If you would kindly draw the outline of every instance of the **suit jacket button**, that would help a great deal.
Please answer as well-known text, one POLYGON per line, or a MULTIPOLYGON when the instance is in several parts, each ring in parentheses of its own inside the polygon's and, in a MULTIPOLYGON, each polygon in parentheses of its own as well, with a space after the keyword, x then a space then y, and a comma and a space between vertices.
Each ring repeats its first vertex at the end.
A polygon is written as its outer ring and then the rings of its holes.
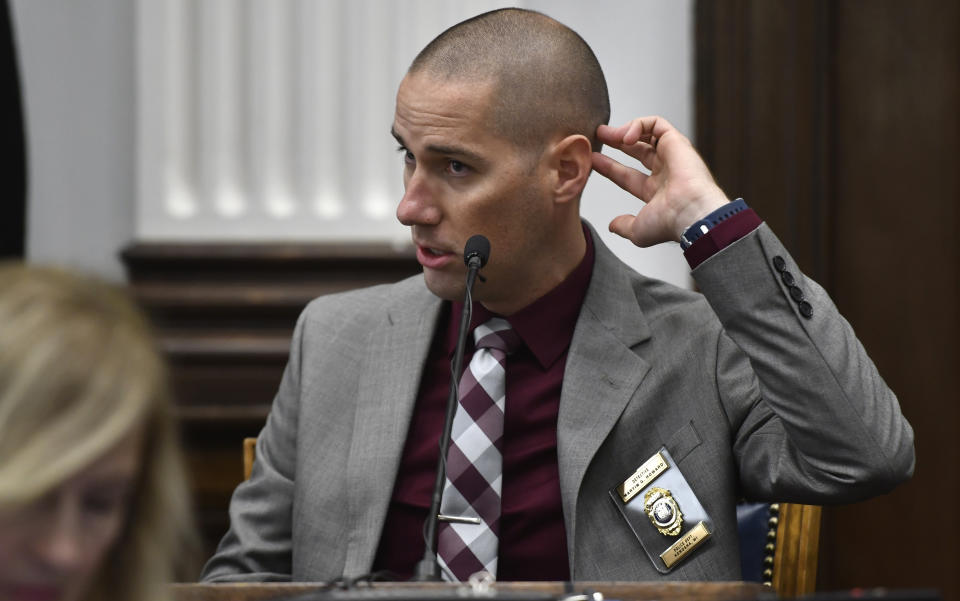
POLYGON ((786 269, 786 261, 782 257, 778 255, 779 256, 774 256, 772 260, 773 264, 777 271, 781 272, 786 269))
POLYGON ((798 305, 799 311, 803 317, 807 318, 811 318, 813 314, 813 309, 811 304, 805 300, 800 301, 798 305))
POLYGON ((791 272, 787 271, 783 271, 781 274, 781 278, 784 284, 789 287, 795 285, 796 281, 794 277, 791 272))
POLYGON ((789 287, 790 296, 792 297, 794 301, 799 302, 804 300, 804 295, 801 289, 795 285, 789 287))

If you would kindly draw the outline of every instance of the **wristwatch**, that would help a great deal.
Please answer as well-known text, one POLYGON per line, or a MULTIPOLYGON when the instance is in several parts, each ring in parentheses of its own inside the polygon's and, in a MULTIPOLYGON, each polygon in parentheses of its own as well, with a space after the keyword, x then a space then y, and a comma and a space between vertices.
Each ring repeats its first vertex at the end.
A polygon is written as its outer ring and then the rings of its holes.
POLYGON ((690 226, 681 234, 680 245, 683 250, 687 249, 698 239, 725 220, 736 214, 749 208, 742 198, 739 198, 734 201, 724 205, 690 226))

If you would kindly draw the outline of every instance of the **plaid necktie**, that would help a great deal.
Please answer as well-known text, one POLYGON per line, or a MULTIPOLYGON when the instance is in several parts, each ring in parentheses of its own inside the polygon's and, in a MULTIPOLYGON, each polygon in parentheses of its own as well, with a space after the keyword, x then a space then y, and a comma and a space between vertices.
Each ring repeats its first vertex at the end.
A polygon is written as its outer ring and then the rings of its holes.
POLYGON ((505 402, 505 357, 519 346, 520 340, 507 321, 500 318, 492 318, 474 330, 476 350, 459 383, 459 402, 453 424, 446 465, 446 480, 440 508, 441 522, 438 528, 438 556, 444 579, 464 582, 475 572, 485 570, 496 576, 498 553, 499 524, 501 512, 502 448, 505 402))

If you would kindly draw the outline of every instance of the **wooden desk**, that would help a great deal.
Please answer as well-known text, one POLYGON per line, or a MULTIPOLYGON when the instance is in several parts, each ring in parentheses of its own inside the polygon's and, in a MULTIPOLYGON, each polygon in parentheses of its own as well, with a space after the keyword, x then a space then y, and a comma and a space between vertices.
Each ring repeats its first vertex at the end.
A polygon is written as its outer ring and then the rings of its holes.
MULTIPOLYGON (((602 592, 606 598, 627 601, 751 601, 777 598, 772 588, 757 583, 741 582, 686 582, 664 583, 598 582, 577 582, 573 588, 577 592, 589 589, 602 592)), ((238 583, 234 584, 174 584, 174 601, 263 601, 273 598, 305 593, 316 589, 321 585, 306 583, 238 583)), ((563 583, 520 582, 516 583, 497 583, 496 587, 500 590, 533 591, 546 592, 559 595, 564 591, 563 583)), ((395 588, 406 587, 455 588, 455 585, 440 583, 378 583, 373 586, 395 588)))

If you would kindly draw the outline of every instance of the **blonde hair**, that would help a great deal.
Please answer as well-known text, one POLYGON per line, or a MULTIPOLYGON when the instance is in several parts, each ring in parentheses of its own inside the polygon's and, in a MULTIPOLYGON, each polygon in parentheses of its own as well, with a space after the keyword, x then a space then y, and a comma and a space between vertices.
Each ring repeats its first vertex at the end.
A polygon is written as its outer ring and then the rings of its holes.
POLYGON ((87 600, 160 601, 170 597, 165 583, 185 576, 196 550, 188 492, 172 413, 165 366, 146 320, 120 289, 98 280, 55 269, 0 262, 0 510, 33 503, 116 445, 138 427, 143 427, 145 438, 140 474, 124 530, 106 558, 87 600))

